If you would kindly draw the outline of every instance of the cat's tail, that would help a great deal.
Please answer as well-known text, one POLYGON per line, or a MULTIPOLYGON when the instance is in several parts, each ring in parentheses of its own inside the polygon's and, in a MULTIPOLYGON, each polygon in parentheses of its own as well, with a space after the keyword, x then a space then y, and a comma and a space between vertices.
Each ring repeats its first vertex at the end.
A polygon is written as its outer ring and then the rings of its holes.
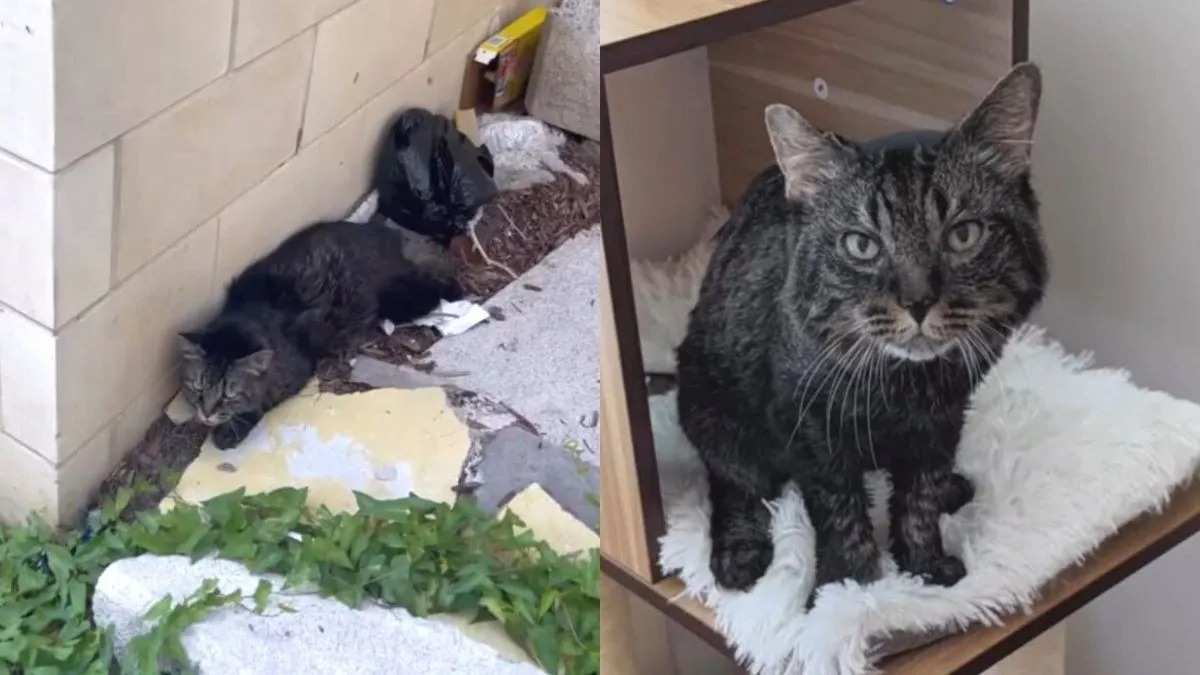
POLYGON ((438 307, 441 300, 454 301, 464 298, 464 292, 460 284, 454 279, 443 279, 430 275, 417 273, 396 276, 390 279, 379 293, 378 304, 380 317, 391 321, 396 324, 406 323, 426 315, 438 307))

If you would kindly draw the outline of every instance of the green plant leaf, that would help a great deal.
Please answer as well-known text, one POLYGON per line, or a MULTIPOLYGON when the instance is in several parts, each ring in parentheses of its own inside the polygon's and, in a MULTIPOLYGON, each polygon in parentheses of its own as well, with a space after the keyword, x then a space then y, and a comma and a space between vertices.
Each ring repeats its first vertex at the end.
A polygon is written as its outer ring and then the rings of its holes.
POLYGON ((495 596, 486 596, 480 600, 480 605, 484 608, 496 619, 502 622, 507 622, 509 614, 506 607, 501 599, 495 596))
POLYGON ((101 519, 103 523, 110 523, 118 519, 124 512, 135 495, 134 489, 126 487, 122 487, 117 492, 113 500, 102 506, 101 511, 101 519))
POLYGON ((537 614, 539 618, 545 616, 550 609, 558 599, 559 595, 557 590, 553 588, 548 588, 543 591, 538 608, 537 614))
POLYGON ((560 650, 558 637, 553 629, 545 626, 539 626, 530 633, 530 639, 531 651, 541 667, 548 673, 558 673, 560 668, 560 650))
MULTIPOLYGON (((467 502, 452 505, 415 498, 380 500, 357 494, 360 511, 352 515, 305 508, 307 492, 290 488, 259 494, 229 493, 197 505, 178 503, 169 512, 143 511, 123 520, 121 516, 143 485, 121 493, 101 510, 100 527, 86 540, 77 532, 57 532, 37 521, 19 526, 0 525, 0 672, 106 674, 113 655, 112 636, 90 621, 90 596, 101 571, 118 558, 144 553, 216 555, 244 562, 254 572, 284 575, 284 587, 318 591, 353 606, 370 599, 404 607, 418 616, 436 612, 466 612, 478 620, 494 618, 545 667, 569 675, 596 675, 599 665, 598 552, 561 557, 509 515, 497 521, 467 502)), ((215 581, 209 580, 181 603, 165 598, 147 610, 149 630, 131 642, 121 665, 128 673, 189 672, 180 636, 185 629, 221 607, 250 611, 239 593, 222 594, 215 581)), ((265 579, 253 592, 253 611, 265 612, 274 589, 265 579)), ((281 612, 296 611, 285 603, 277 605, 281 612)))
POLYGON ((239 507, 245 496, 245 488, 238 488, 238 490, 215 497, 203 502, 204 510, 216 525, 220 526, 229 523, 235 513, 240 511, 239 507))
POLYGON ((269 598, 272 591, 272 585, 267 580, 260 580, 254 593, 254 606, 256 613, 260 614, 264 613, 267 607, 269 598))
POLYGON ((143 615, 143 619, 149 622, 159 622, 166 618, 172 607, 172 599, 169 595, 161 599, 157 602, 143 615))

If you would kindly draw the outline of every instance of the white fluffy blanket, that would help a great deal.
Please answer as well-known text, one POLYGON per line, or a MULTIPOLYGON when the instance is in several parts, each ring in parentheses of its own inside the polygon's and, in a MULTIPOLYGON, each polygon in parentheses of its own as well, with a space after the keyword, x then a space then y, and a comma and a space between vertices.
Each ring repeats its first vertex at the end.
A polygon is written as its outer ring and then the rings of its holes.
MULTIPOLYGON (((1040 588, 1060 571, 1082 560, 1102 541, 1140 513, 1162 507, 1173 489, 1193 477, 1200 457, 1200 406, 1134 386, 1124 371, 1089 368, 1089 356, 1071 356, 1037 329, 1026 329, 1012 340, 999 364, 975 394, 957 463, 978 489, 976 499, 956 515, 943 517, 942 527, 947 549, 963 558, 969 574, 952 588, 930 587, 897 572, 889 560, 885 579, 865 586, 849 583, 824 587, 811 613, 803 611, 813 573, 813 533, 798 492, 792 487, 771 504, 776 558, 764 578, 749 592, 729 592, 716 588, 709 568, 709 511, 705 470, 677 425, 673 394, 650 398, 668 526, 659 562, 666 571, 679 574, 689 591, 715 609, 717 623, 746 667, 757 675, 847 675, 870 672, 878 644, 897 633, 916 634, 1002 621, 1005 615, 1028 607, 1038 596, 1040 588)), ((657 320, 641 327, 645 347, 670 354, 678 338, 655 327, 674 325, 676 335, 694 297, 694 289, 670 303, 669 292, 649 290, 655 279, 678 276, 668 264, 656 278, 634 271, 640 309, 658 312, 657 320)), ((886 538, 885 500, 876 499, 879 537, 886 538)), ((886 493, 887 481, 875 476, 873 490, 886 493)))

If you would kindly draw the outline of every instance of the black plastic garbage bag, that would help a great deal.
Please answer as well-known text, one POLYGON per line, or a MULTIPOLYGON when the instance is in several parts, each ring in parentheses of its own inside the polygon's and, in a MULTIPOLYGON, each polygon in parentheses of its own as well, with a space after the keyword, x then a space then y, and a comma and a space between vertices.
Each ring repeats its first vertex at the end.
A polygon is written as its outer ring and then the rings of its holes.
POLYGON ((457 130, 450 119, 423 109, 406 110, 393 124, 382 142, 377 159, 374 180, 378 195, 378 211, 399 225, 428 236, 446 245, 455 236, 465 234, 469 223, 481 207, 493 199, 498 191, 492 177, 494 169, 492 157, 486 147, 479 147, 457 130))

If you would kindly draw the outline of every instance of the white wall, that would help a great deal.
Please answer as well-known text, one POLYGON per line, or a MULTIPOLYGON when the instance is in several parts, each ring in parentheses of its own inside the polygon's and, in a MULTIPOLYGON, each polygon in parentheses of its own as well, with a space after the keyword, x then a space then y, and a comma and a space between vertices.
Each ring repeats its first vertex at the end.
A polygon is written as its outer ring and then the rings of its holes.
MULTIPOLYGON (((1045 89, 1035 148, 1035 174, 1052 261, 1050 293, 1039 319, 1071 347, 1094 349, 1100 363, 1128 368, 1139 383, 1200 401, 1200 267, 1195 256, 1200 247, 1200 77, 1194 69, 1200 54, 1200 3, 1184 0, 1148 4, 1113 0, 1039 0, 1031 3, 1031 57, 1044 68, 1045 89)), ((1192 540, 1077 613, 1069 622, 1068 668, 1071 675, 1189 675, 1200 672, 1200 642, 1193 637, 1200 620, 1200 541, 1192 540)))

